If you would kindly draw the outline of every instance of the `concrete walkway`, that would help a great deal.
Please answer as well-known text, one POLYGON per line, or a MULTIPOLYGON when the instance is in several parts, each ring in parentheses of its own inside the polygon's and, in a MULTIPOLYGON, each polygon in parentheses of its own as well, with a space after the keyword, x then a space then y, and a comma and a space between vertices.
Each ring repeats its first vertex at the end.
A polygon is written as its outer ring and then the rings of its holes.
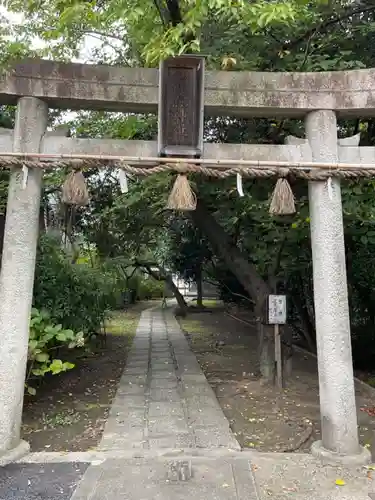
POLYGON ((100 444, 96 450, 82 453, 32 453, 20 462, 0 469, 0 500, 115 500, 119 499, 134 500, 262 500, 269 498, 276 500, 334 500, 368 500, 369 487, 365 470, 345 471, 338 468, 323 467, 308 454, 265 454, 241 451, 215 396, 171 311, 154 308, 142 313, 137 332, 100 444), (346 486, 341 489, 334 484, 336 478, 345 478, 346 486))
POLYGON ((221 448, 239 450, 240 446, 234 437, 214 394, 199 366, 176 320, 170 312, 159 309, 143 312, 133 345, 128 357, 126 368, 120 382, 119 386, 99 448, 101 450, 131 449, 144 450, 182 450, 194 448, 221 448))

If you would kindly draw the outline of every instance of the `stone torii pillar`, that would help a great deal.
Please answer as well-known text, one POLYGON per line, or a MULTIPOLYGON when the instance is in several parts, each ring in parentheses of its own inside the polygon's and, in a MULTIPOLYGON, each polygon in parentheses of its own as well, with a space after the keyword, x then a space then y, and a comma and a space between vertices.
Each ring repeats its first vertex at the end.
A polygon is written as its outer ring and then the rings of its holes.
MULTIPOLYGON (((28 452, 29 448, 28 444, 20 439, 24 388, 28 347, 30 314, 32 301, 36 251, 39 227, 40 200, 43 174, 41 169, 28 169, 27 183, 25 183, 22 168, 12 168, 10 176, 0 280, 0 466, 18 458, 28 452)), ((13 148, 13 152, 35 153, 40 151, 40 145, 47 126, 48 108, 47 104, 40 100, 32 97, 24 97, 19 100, 17 108, 13 148)))
MULTIPOLYGON (((309 181, 309 196, 313 273, 316 333, 319 377, 320 406, 322 430, 322 440, 314 443, 311 450, 314 455, 330 463, 339 463, 347 465, 359 465, 367 463, 371 460, 370 453, 359 445, 351 344, 343 222, 340 180, 333 177, 330 189, 327 181, 309 181)), ((306 136, 311 147, 313 161, 338 163, 337 122, 335 112, 330 110, 310 112, 306 118, 306 136)))

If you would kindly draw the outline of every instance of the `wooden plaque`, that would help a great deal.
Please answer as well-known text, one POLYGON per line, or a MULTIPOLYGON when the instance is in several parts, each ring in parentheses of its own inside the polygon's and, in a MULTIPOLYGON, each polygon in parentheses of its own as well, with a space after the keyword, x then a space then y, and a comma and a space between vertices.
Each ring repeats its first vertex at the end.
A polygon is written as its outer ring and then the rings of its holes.
POLYGON ((159 71, 159 112, 158 135, 158 148, 159 156, 168 157, 174 156, 200 158, 202 154, 203 142, 204 96, 204 58, 199 56, 186 55, 167 59, 161 63, 159 71))

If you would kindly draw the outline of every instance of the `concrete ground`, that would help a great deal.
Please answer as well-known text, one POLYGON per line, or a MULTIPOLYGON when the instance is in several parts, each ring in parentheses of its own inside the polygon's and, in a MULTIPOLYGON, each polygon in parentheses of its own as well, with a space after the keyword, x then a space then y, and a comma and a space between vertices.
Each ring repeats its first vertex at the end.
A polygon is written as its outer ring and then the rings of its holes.
POLYGON ((100 444, 96 450, 80 453, 32 453, 20 462, 0 469, 0 500, 18 499, 23 500, 113 500, 117 499, 138 500, 183 500, 193 498, 197 500, 253 500, 271 498, 278 500, 294 499, 301 500, 368 499, 371 492, 371 469, 346 470, 335 467, 324 467, 308 454, 268 454, 242 451, 230 428, 228 423, 181 330, 171 311, 163 311, 156 308, 143 312, 136 335, 100 444))

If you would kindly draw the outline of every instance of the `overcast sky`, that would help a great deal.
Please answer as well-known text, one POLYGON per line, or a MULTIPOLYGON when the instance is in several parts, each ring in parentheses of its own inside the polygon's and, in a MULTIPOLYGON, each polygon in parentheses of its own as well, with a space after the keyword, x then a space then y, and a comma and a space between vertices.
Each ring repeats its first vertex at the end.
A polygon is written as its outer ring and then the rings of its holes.
MULTIPOLYGON (((80 55, 79 59, 73 59, 72 62, 93 62, 92 52, 95 48, 99 48, 101 44, 100 40, 91 36, 86 36, 83 45, 80 55)), ((15 23, 19 24, 22 22, 23 16, 19 14, 16 14, 8 12, 5 7, 0 5, 0 14, 8 19, 10 23, 15 23)), ((36 38, 33 42, 33 48, 40 48, 44 46, 44 42, 36 38)))

